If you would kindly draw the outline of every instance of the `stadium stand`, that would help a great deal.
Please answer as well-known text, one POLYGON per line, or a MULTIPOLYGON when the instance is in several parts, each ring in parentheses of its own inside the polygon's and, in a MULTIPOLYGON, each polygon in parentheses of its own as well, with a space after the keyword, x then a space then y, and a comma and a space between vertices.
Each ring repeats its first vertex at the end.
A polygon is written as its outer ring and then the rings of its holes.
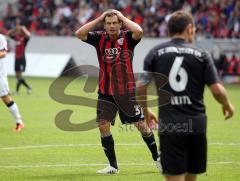
POLYGON ((178 9, 183 9, 192 13, 197 23, 197 32, 199 36, 210 38, 240 38, 240 1, 234 0, 216 0, 212 1, 204 0, 132 0, 134 1, 126 0, 111 0, 113 1, 103 0, 100 1, 92 0, 23 0, 15 1, 11 0, 10 3, 5 3, 5 8, 0 23, 0 27, 5 30, 13 27, 15 18, 20 18, 31 31, 37 35, 47 35, 72 36, 74 31, 78 27, 90 20, 91 20, 98 16, 103 11, 110 8, 118 9, 131 19, 139 24, 143 27, 145 33, 145 37, 167 37, 166 26, 166 22, 169 17, 169 14, 178 9))
MULTIPOLYGON (((65 53, 70 53, 77 65, 85 64, 84 62, 93 62, 92 65, 95 65, 95 57, 90 54, 85 56, 81 52, 86 49, 81 44, 81 49, 74 50, 68 47, 63 48, 59 47, 57 42, 62 40, 55 40, 52 36, 64 38, 68 37, 69 41, 77 46, 79 42, 72 40, 74 31, 82 25, 100 15, 104 11, 110 8, 119 9, 125 15, 142 26, 144 31, 144 37, 149 40, 143 40, 145 45, 152 37, 167 38, 166 23, 170 14, 174 11, 180 9, 191 12, 194 16, 197 26, 197 39, 196 43, 199 47, 209 51, 213 56, 221 76, 228 77, 226 82, 232 82, 232 77, 240 74, 240 47, 239 43, 240 37, 240 0, 216 0, 212 1, 204 0, 117 0, 51 0, 8 0, 0 2, 1 11, 0 14, 0 32, 4 34, 10 29, 14 27, 16 19, 20 19, 28 28, 35 37, 44 37, 44 39, 34 38, 30 41, 31 47, 29 48, 31 52, 54 53, 60 52, 65 53), (48 46, 40 47, 42 41, 48 41, 48 46), (45 37, 51 37, 51 40, 45 37)), ((137 59, 141 58, 145 56, 144 52, 137 50, 136 55, 137 59)), ((147 47, 142 47, 141 42, 139 47, 147 50, 147 47)), ((141 69, 136 68, 137 72, 141 69)), ((160 39, 156 41, 164 41, 160 39)))

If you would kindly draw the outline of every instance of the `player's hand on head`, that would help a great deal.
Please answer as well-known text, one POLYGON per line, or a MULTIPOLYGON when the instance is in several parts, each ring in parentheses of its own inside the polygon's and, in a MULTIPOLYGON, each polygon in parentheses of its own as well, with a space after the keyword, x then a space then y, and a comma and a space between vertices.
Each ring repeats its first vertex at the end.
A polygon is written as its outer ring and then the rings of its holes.
POLYGON ((113 13, 113 9, 108 9, 108 10, 102 13, 100 17, 101 21, 104 21, 104 17, 105 18, 107 14, 112 13, 113 13))
POLYGON ((120 20, 123 20, 124 16, 120 11, 113 9, 112 12, 116 14, 120 20))
POLYGON ((100 17, 99 17, 101 21, 104 21, 105 16, 109 13, 109 10, 108 10, 104 12, 103 12, 100 17))
POLYGON ((105 13, 102 13, 99 17, 100 21, 104 21, 105 15, 105 13))
POLYGON ((230 103, 227 105, 222 107, 223 113, 225 117, 225 121, 226 120, 232 117, 235 111, 235 110, 234 106, 230 103))

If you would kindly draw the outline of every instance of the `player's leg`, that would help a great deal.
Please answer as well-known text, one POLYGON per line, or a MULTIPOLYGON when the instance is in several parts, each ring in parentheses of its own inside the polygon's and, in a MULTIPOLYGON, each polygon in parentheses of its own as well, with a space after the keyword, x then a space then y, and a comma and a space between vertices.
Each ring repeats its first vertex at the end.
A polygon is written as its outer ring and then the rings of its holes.
POLYGON ((20 87, 22 83, 21 79, 22 75, 21 76, 21 71, 15 71, 16 81, 17 79, 16 88, 16 94, 18 94, 20 89, 20 87))
POLYGON ((27 89, 27 93, 30 94, 32 89, 26 82, 22 75, 22 71, 23 72, 25 71, 26 63, 25 59, 18 59, 20 60, 16 60, 15 66, 15 70, 17 82, 16 89, 16 93, 18 93, 20 88, 21 84, 25 86, 27 89))
POLYGON ((131 100, 132 98, 131 96, 130 98, 126 96, 127 97, 115 97, 115 101, 116 99, 118 104, 119 110, 119 114, 121 121, 123 124, 127 123, 134 124, 141 133, 142 137, 144 141, 147 145, 152 155, 153 160, 156 162, 158 168, 160 168, 160 165, 158 161, 159 155, 157 148, 157 147, 153 132, 149 128, 144 120, 144 116, 141 108, 137 103, 136 101, 132 100, 133 101, 128 101, 129 99, 131 100))
POLYGON ((13 100, 10 95, 6 95, 1 97, 3 101, 8 108, 10 112, 14 118, 16 122, 16 124, 23 124, 19 110, 17 105, 13 100))
POLYGON ((26 87, 27 91, 27 94, 30 94, 32 89, 30 85, 29 87, 29 85, 23 77, 22 75, 22 71, 21 73, 21 78, 19 80, 21 83, 22 84, 26 87))
POLYGON ((187 174, 185 177, 185 181, 196 181, 197 179, 197 175, 195 174, 187 174))
MULTIPOLYGON (((22 75, 21 77, 22 83, 27 89, 27 94, 30 94, 32 89, 30 85, 29 87, 29 85, 26 81, 22 75)), ((26 60, 25 57, 22 61, 21 70, 21 75, 23 71, 24 72, 25 72, 26 64, 26 60)))
POLYGON ((23 67, 22 62, 24 61, 21 59, 16 59, 15 62, 15 76, 17 81, 16 84, 16 94, 18 94, 21 86, 23 84, 22 75, 22 70, 21 70, 23 67))
POLYGON ((149 128, 144 120, 144 117, 143 112, 140 106, 136 101, 135 96, 134 94, 126 94, 128 95, 120 96, 114 96, 114 99, 118 107, 119 111, 119 116, 123 124, 127 123, 134 124, 141 133, 142 137, 144 141, 147 145, 152 155, 152 157, 156 164, 159 169, 160 165, 158 161, 159 155, 157 148, 157 147, 153 132, 149 128))
POLYGON ((24 127, 23 121, 22 121, 20 113, 17 105, 13 100, 10 95, 4 95, 2 96, 1 97, 1 98, 5 104, 8 108, 10 112, 15 120, 16 124, 15 131, 21 131, 24 127))
POLYGON ((188 154, 187 145, 187 140, 186 135, 172 135, 164 134, 160 133, 160 156, 161 160, 162 172, 165 177, 167 181, 185 181, 185 176, 187 172, 187 152, 188 154))
POLYGON ((110 166, 116 168, 114 169, 118 169, 117 161, 115 151, 114 144, 114 140, 112 135, 110 131, 110 126, 111 126, 110 122, 106 120, 101 120, 103 121, 99 122, 99 128, 101 136, 101 143, 106 156, 108 159, 110 166))
POLYGON ((101 143, 106 156, 108 159, 110 166, 107 167, 101 170, 98 170, 97 173, 104 174, 118 173, 118 166, 115 151, 114 144, 114 140, 110 130, 111 125, 111 121, 115 118, 117 111, 114 104, 110 101, 112 101, 110 96, 103 95, 99 95, 97 107, 97 121, 101 136, 101 143))
POLYGON ((0 96, 2 100, 8 108, 10 112, 14 118, 16 122, 16 129, 20 129, 20 130, 24 127, 21 118, 21 116, 18 109, 17 105, 13 100, 9 94, 9 87, 8 83, 7 76, 4 66, 4 62, 0 62, 0 96))
POLYGON ((183 174, 184 175, 170 176, 165 176, 166 180, 167 181, 185 181, 185 175, 183 174))
MULTIPOLYGON (((156 162, 158 161, 159 155, 157 148, 157 147, 154 135, 153 133, 147 125, 145 121, 144 120, 140 120, 137 122, 133 124, 137 127, 141 134, 144 141, 148 147, 152 155, 153 160, 156 162)), ((156 165, 159 167, 160 167, 160 164, 156 165)))
POLYGON ((186 181, 193 181, 197 180, 197 174, 200 174, 206 172, 207 158, 207 141, 206 134, 204 133, 199 133, 197 134, 188 136, 188 150, 189 148, 188 155, 188 173, 186 176, 186 181))

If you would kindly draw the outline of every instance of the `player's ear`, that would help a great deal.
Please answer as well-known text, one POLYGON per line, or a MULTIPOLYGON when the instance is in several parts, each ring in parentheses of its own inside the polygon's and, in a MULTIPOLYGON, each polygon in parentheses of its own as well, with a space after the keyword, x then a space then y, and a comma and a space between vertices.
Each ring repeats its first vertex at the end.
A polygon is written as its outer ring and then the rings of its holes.
POLYGON ((185 30, 186 30, 188 36, 189 35, 191 34, 191 24, 188 24, 185 30))
POLYGON ((195 26, 193 24, 189 24, 187 27, 187 32, 188 40, 191 44, 192 43, 194 38, 195 32, 195 26))
POLYGON ((189 40, 191 37, 193 32, 192 31, 192 25, 190 24, 188 25, 187 26, 185 30, 186 38, 189 40))
POLYGON ((193 24, 189 24, 188 27, 188 29, 189 33, 188 31, 189 35, 193 35, 195 30, 195 28, 193 24))

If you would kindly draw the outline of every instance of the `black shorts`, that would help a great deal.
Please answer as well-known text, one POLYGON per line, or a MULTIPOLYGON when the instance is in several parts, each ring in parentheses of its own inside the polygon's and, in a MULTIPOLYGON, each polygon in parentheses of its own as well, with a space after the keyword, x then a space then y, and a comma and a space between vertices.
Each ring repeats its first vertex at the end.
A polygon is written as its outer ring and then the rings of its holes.
POLYGON ((198 174, 206 172, 207 154, 207 143, 206 134, 204 133, 200 134, 199 132, 199 134, 187 135, 160 135, 160 154, 162 169, 164 175, 179 175, 187 173, 194 174, 198 174))
POLYGON ((15 72, 24 72, 26 67, 26 59, 24 58, 18 58, 20 59, 16 59, 15 62, 15 72))
POLYGON ((122 123, 123 124, 129 124, 144 120, 144 117, 142 109, 138 103, 136 102, 135 95, 127 95, 119 96, 113 95, 115 96, 100 94, 99 92, 97 107, 97 122, 106 121, 107 121, 111 122, 113 126, 114 125, 117 112, 119 112, 119 116, 122 123))

